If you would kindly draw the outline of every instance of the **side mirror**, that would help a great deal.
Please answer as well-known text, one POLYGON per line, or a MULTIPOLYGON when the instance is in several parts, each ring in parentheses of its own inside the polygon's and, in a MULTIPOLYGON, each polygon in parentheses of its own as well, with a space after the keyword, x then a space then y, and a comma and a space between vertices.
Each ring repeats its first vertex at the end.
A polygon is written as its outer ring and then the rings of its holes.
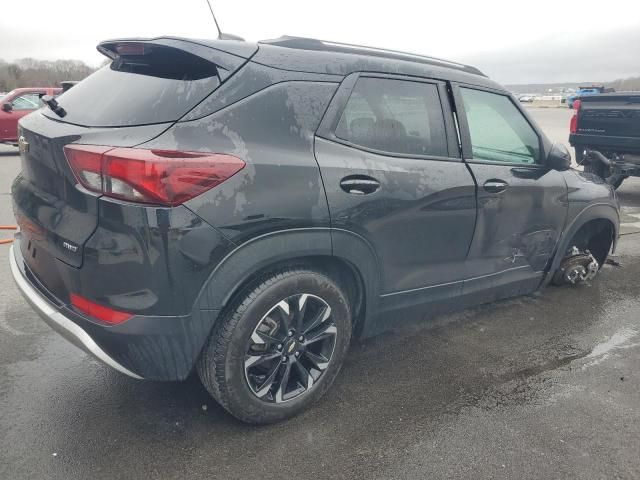
POLYGON ((569 151, 565 145, 561 143, 554 143, 552 146, 547 158, 546 165, 551 169, 559 171, 563 171, 567 170, 571 168, 571 163, 572 159, 569 151))
POLYGON ((2 107, 2 111, 9 112, 13 110, 13 107, 11 103, 9 102, 5 103, 3 103, 1 109, 2 107))

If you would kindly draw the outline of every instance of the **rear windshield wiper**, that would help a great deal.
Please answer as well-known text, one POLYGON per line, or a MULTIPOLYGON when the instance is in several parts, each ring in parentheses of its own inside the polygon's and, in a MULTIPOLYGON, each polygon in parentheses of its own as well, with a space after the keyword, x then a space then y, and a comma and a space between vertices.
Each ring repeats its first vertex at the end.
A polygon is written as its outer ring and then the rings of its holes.
POLYGON ((53 96, 49 95, 44 95, 41 99, 52 111, 62 118, 66 116, 66 111, 58 103, 53 96))

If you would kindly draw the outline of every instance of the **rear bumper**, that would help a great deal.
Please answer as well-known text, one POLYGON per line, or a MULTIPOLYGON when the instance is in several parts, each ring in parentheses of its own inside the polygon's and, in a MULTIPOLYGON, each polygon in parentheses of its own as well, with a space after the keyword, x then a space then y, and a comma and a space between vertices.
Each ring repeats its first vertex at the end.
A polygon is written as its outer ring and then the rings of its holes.
POLYGON ((20 245, 21 241, 19 233, 10 251, 10 266, 13 278, 25 299, 50 327, 69 341, 105 364, 127 375, 137 379, 168 381, 184 380, 190 374, 218 316, 218 311, 194 309, 192 314, 184 316, 151 316, 137 315, 119 325, 107 325, 81 315, 66 305, 57 302, 40 284, 23 260, 20 245))
POLYGON ((103 350, 86 331, 64 314, 59 307, 52 303, 33 286, 24 273, 24 265, 20 268, 14 252, 14 246, 11 246, 9 255, 11 272, 15 282, 23 296, 29 304, 51 328, 75 345, 89 353, 105 364, 127 375, 137 379, 143 378, 116 361, 103 350))

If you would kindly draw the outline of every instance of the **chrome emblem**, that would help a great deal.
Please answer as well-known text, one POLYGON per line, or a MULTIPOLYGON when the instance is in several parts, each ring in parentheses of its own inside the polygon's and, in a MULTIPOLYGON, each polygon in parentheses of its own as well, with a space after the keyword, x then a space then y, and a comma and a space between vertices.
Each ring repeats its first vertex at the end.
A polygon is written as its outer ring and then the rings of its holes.
POLYGON ((19 151, 21 155, 22 155, 26 154, 29 150, 29 144, 24 137, 25 136, 20 136, 18 142, 19 151))
POLYGON ((69 243, 70 242, 63 241, 62 245, 63 245, 64 248, 74 253, 75 253, 78 251, 78 247, 69 243))

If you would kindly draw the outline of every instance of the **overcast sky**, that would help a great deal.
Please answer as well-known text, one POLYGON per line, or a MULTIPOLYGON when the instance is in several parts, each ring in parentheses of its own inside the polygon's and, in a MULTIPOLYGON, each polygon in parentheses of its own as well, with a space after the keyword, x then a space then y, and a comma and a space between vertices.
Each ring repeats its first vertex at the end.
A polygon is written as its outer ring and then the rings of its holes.
MULTIPOLYGON (((238 0, 211 0, 222 29, 253 41, 288 34, 396 49, 473 63, 501 83, 532 83, 594 80, 605 81, 627 76, 640 76, 640 0, 583 0, 579 1, 541 0, 525 2, 494 0, 426 1, 422 0, 385 2, 334 0, 307 2, 303 0, 265 0, 253 2, 238 0)), ((205 0, 110 0, 106 2, 91 0, 30 0, 12 1, 4 0, 0 22, 0 59, 10 60, 26 57, 42 59, 70 58, 83 60, 97 66, 103 59, 95 50, 96 44, 103 39, 136 36, 176 35, 198 38, 214 38, 217 34, 205 0)))

